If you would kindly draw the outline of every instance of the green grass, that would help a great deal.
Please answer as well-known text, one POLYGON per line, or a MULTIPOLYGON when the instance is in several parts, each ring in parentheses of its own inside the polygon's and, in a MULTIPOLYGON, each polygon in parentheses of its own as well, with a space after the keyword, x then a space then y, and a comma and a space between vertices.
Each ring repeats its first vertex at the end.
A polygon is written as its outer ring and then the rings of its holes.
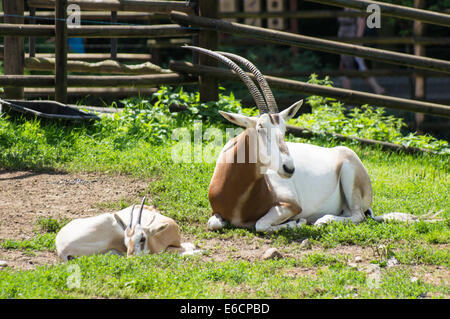
POLYGON ((8 249, 17 249, 26 250, 30 251, 55 250, 55 237, 56 237, 54 233, 47 233, 45 234, 38 234, 34 237, 30 239, 24 240, 16 240, 6 239, 0 242, 0 247, 8 249))
POLYGON ((373 287, 366 272, 357 270, 337 261, 333 257, 320 255, 315 257, 308 256, 301 260, 287 259, 255 263, 246 261, 205 262, 198 258, 187 258, 165 253, 160 255, 140 256, 128 259, 113 255, 84 257, 68 263, 49 266, 42 266, 33 271, 0 271, 0 298, 89 298, 93 297, 112 298, 271 298, 275 297, 286 298, 375 298, 380 297, 403 298, 416 298, 425 293, 440 294, 446 292, 444 284, 432 285, 417 281, 411 281, 411 273, 405 269, 389 270, 383 271, 378 286, 373 287), (303 276, 299 272, 296 276, 288 270, 306 266, 315 267, 315 275, 303 276), (79 276, 78 286, 75 279, 79 276))
MULTIPOLYGON (((448 297, 450 293, 443 283, 434 284, 410 280, 413 274, 412 266, 440 266, 448 268, 450 231, 449 212, 450 203, 449 156, 423 153, 409 154, 383 151, 376 147, 362 146, 356 143, 344 143, 320 137, 307 140, 289 137, 289 139, 329 147, 340 145, 350 146, 360 157, 371 177, 374 194, 373 208, 376 215, 396 211, 420 216, 431 211, 443 211, 441 217, 445 220, 430 224, 421 222, 415 224, 393 223, 380 224, 370 221, 358 225, 348 224, 334 224, 319 228, 307 226, 297 230, 285 230, 275 234, 258 234, 253 231, 229 227, 217 232, 206 232, 205 224, 210 215, 207 191, 214 168, 214 163, 173 163, 171 153, 174 142, 170 138, 171 129, 185 125, 192 132, 194 119, 214 111, 214 105, 200 105, 189 115, 170 115, 163 108, 172 101, 160 96, 158 105, 147 111, 142 103, 111 119, 105 119, 92 126, 71 126, 60 123, 46 124, 35 121, 0 119, 0 167, 7 169, 56 170, 71 172, 89 171, 153 178, 146 191, 155 206, 178 222, 182 232, 200 240, 221 239, 244 242, 250 241, 269 241, 272 246, 289 249, 296 257, 273 261, 255 262, 231 259, 221 262, 205 261, 202 257, 188 258, 166 254, 128 259, 115 256, 96 256, 80 258, 67 264, 60 263, 27 271, 17 271, 7 268, 0 269, 0 298, 89 298, 93 297, 132 298, 337 298, 415 298, 426 293, 436 297, 448 297), (327 250, 342 246, 376 247, 381 244, 386 245, 401 264, 397 268, 382 268, 382 275, 377 287, 370 285, 367 272, 347 266, 351 256, 331 254, 327 250), (322 252, 302 254, 298 246, 306 237, 322 252), (67 280, 77 268, 81 275, 81 287, 69 289, 67 280), (309 271, 306 275, 301 273, 303 268, 309 271)), ((35 237, 27 240, 0 239, 0 248, 27 252, 54 251, 54 235, 67 221, 49 218, 37 221, 35 237)), ((130 204, 122 201, 107 203, 108 208, 118 210, 130 204)), ((225 124, 221 122, 204 122, 204 128, 213 127, 223 129, 225 124)), ((232 97, 227 97, 235 109, 230 111, 252 112, 238 109, 232 97)), ((381 257, 373 262, 383 266, 386 258, 381 257)))

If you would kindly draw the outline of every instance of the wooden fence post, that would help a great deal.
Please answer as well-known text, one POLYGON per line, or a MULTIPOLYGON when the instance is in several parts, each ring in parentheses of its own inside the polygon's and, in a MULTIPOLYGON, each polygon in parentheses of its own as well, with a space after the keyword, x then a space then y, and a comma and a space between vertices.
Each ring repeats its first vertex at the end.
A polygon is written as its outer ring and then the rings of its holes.
MULTIPOLYGON (((213 101, 218 101, 218 82, 217 78, 206 76, 199 76, 200 94, 200 98, 202 102, 213 101)), ((198 36, 199 46, 211 50, 218 50, 218 35, 216 31, 208 30, 201 30, 198 36)), ((199 5, 198 10, 200 16, 218 19, 218 0, 199 0, 199 5)), ((217 61, 210 57, 203 54, 199 55, 199 64, 206 66, 216 66, 218 65, 217 61)))
POLYGON ((68 49, 67 36, 67 0, 57 0, 55 7, 55 100, 61 103, 67 103, 67 53, 68 49))
MULTIPOLYGON (((426 96, 426 77, 414 71, 414 99, 421 100, 425 100, 426 96)), ((420 37, 424 35, 425 24, 420 21, 414 21, 413 26, 413 37, 420 37)), ((421 113, 415 113, 415 126, 416 131, 420 134, 422 133, 422 126, 425 119, 425 115, 421 113)), ((414 45, 414 54, 418 56, 425 56, 425 46, 416 42, 414 45)), ((414 7, 420 9, 425 8, 426 0, 414 0, 414 7)))
MULTIPOLYGON (((23 75, 24 71, 24 36, 4 36, 4 53, 3 66, 5 75, 23 75)), ((17 24, 24 24, 24 18, 19 16, 24 16, 24 0, 18 0, 14 1, 8 0, 3 0, 3 10, 5 14, 4 23, 17 24)), ((4 90, 6 98, 15 99, 24 99, 24 87, 19 87, 17 88, 5 88, 4 90)))

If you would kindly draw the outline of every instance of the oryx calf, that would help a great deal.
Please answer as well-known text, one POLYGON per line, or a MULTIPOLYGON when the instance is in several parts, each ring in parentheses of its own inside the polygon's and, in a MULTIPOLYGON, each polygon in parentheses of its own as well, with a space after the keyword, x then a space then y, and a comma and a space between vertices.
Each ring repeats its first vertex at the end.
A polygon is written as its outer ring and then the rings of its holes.
POLYGON ((181 243, 178 224, 172 219, 161 214, 153 207, 143 205, 145 198, 144 196, 135 224, 133 222, 134 205, 115 213, 106 213, 96 216, 72 220, 59 231, 55 240, 58 256, 64 261, 80 256, 86 256, 97 254, 113 253, 123 255, 131 256, 143 253, 157 254, 166 250, 186 254, 196 253, 194 245, 187 243, 181 243))

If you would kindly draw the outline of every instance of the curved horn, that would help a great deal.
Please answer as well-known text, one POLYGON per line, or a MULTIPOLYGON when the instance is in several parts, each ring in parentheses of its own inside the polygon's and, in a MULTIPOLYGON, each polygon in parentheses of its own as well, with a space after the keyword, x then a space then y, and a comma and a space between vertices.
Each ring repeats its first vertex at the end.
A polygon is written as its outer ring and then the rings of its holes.
POLYGON ((277 113, 279 112, 276 101, 268 83, 262 74, 253 63, 246 59, 238 55, 232 53, 217 51, 221 54, 235 61, 243 64, 255 77, 261 89, 265 99, 270 112, 273 113, 277 113))
POLYGON ((230 67, 234 71, 235 71, 248 88, 261 114, 270 112, 265 101, 259 90, 250 77, 234 62, 228 58, 214 51, 198 47, 185 45, 181 48, 185 48, 205 54, 216 59, 230 67))
POLYGON ((138 215, 137 220, 137 224, 139 224, 140 226, 141 222, 142 213, 144 205, 144 204, 146 197, 144 196, 142 200, 140 209, 138 215))
POLYGON ((129 228, 130 228, 132 227, 133 215, 134 210, 135 206, 134 204, 132 207, 130 219, 129 224, 129 228))

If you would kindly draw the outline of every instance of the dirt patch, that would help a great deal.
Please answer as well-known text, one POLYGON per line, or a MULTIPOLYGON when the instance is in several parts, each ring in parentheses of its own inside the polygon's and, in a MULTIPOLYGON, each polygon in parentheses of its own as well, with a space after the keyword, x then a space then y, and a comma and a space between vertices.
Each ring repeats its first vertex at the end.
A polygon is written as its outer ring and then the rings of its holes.
POLYGON ((35 235, 33 231, 39 218, 46 218, 50 217, 58 219, 66 218, 71 219, 80 217, 91 216, 106 212, 113 202, 117 202, 121 200, 139 202, 140 194, 145 191, 150 181, 132 179, 126 176, 116 175, 106 175, 90 173, 69 174, 63 173, 43 173, 28 171, 0 171, 0 239, 12 239, 21 240, 29 238, 35 235))
MULTIPOLYGON (((111 175, 95 173, 84 173, 68 174, 60 172, 8 171, 0 169, 0 241, 4 239, 24 240, 34 237, 37 223, 40 218, 71 219, 95 215, 109 211, 114 204, 120 201, 135 202, 140 202, 140 196, 147 188, 150 180, 141 179, 139 180, 120 175, 111 175)), ((2 249, 0 253, 0 260, 6 260, 9 266, 16 268, 29 269, 39 264, 54 263, 57 259, 56 254, 52 252, 36 252, 30 253, 18 251, 13 251, 2 249)))
POLYGON ((0 249, 0 260, 6 261, 9 268, 19 269, 24 270, 30 270, 34 269, 38 266, 47 265, 57 263, 59 259, 56 253, 48 251, 27 252, 16 250, 0 249))

